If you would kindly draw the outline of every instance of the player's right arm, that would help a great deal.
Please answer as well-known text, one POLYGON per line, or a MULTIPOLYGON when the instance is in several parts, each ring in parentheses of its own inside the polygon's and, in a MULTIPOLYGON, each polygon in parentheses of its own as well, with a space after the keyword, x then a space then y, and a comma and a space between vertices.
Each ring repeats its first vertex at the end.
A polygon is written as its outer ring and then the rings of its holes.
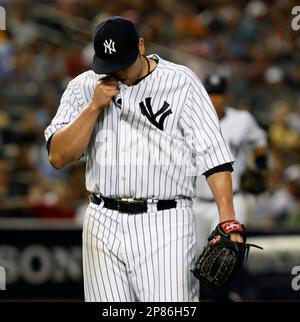
POLYGON ((117 84, 115 80, 111 78, 104 78, 106 79, 99 80, 96 85, 91 99, 80 112, 72 121, 55 132, 52 136, 48 156, 50 164, 55 168, 61 168, 73 162, 81 157, 84 153, 91 137, 96 121, 102 110, 109 105, 110 100, 117 94, 117 84))

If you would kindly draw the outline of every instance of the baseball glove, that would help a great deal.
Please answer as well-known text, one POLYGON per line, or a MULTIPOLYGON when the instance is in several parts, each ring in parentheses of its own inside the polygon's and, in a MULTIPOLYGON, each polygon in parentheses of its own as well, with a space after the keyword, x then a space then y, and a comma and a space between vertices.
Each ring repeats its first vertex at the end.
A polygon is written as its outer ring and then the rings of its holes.
POLYGON ((211 234, 208 239, 208 243, 199 257, 193 271, 194 276, 206 285, 212 287, 220 287, 224 286, 230 281, 240 268, 246 256, 247 259, 250 246, 253 246, 262 249, 262 248, 256 245, 246 243, 245 227, 236 220, 230 220, 218 224, 214 231, 211 234), (234 233, 238 233, 243 237, 244 243, 230 241, 230 234, 234 233))
POLYGON ((250 193, 250 194, 257 195, 267 190, 267 184, 266 177, 260 172, 256 170, 250 170, 248 169, 241 175, 240 182, 241 189, 242 191, 250 193))

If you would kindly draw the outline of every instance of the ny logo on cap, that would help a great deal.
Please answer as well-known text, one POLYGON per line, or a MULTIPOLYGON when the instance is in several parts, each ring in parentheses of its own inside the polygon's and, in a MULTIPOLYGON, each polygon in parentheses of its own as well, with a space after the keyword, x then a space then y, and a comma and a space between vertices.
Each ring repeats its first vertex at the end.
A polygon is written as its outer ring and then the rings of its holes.
POLYGON ((108 40, 106 39, 103 44, 105 49, 105 53, 109 52, 107 53, 112 54, 112 52, 116 52, 115 47, 115 42, 111 40, 113 39, 109 39, 109 43, 108 40))

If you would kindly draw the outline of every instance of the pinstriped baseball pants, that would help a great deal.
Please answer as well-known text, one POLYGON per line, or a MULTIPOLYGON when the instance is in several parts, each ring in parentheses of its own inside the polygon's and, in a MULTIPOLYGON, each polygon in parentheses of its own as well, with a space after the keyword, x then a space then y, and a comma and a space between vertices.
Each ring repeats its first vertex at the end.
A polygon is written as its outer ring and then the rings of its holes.
POLYGON ((195 262, 195 239, 193 214, 190 206, 184 206, 156 212, 151 212, 140 214, 126 214, 104 208, 103 202, 99 205, 90 203, 86 212, 83 230, 83 268, 85 301, 108 302, 130 302, 134 301, 151 302, 198 302, 199 284, 190 271, 193 267, 195 262))

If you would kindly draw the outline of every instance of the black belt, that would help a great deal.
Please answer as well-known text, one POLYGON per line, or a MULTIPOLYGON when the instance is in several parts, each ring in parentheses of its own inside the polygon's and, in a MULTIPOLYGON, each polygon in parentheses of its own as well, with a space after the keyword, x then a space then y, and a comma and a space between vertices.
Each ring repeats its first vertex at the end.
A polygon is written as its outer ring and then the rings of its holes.
MULTIPOLYGON (((116 210, 122 213, 128 213, 135 214, 140 213, 147 212, 148 209, 147 200, 143 199, 144 200, 124 201, 124 200, 108 198, 104 197, 98 198, 95 194, 91 194, 90 197, 90 201, 95 204, 98 205, 102 202, 103 199, 104 203, 104 207, 112 210, 116 210)), ((176 208, 177 204, 175 200, 158 200, 156 203, 158 211, 172 208, 176 208)))

